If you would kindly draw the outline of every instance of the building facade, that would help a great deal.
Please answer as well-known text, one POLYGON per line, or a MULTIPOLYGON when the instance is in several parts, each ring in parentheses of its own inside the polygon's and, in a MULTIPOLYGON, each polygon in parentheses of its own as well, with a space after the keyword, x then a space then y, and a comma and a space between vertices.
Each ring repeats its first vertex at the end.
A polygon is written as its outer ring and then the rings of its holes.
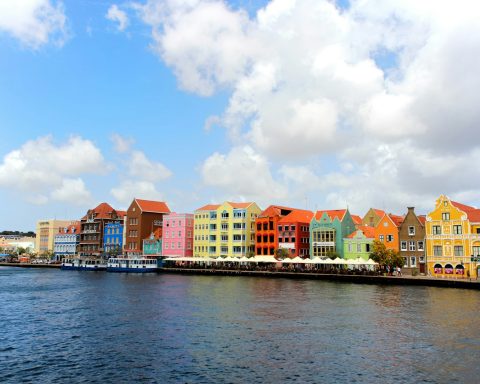
POLYGON ((126 228, 125 251, 126 253, 139 255, 143 253, 143 239, 149 237, 151 233, 163 228, 163 219, 165 215, 170 213, 170 210, 165 202, 145 200, 135 198, 130 205, 127 211, 126 228))
MULTIPOLYGON (((158 256, 162 255, 162 229, 158 227, 156 231, 151 233, 149 237, 143 240, 143 255, 150 256, 158 256)), ((165 226, 165 221, 164 224, 165 226)))
POLYGON ((118 255, 122 253, 123 247, 123 238, 124 226, 123 221, 116 221, 105 224, 104 228, 103 243, 104 252, 110 255, 118 255))
POLYGON ((256 220, 256 230, 255 251, 256 255, 275 255, 275 250, 279 247, 278 226, 279 220, 292 212, 294 208, 272 205, 271 205, 259 214, 256 220))
POLYGON ((344 259, 354 259, 361 258, 366 261, 370 258, 370 254, 372 251, 373 243, 375 239, 375 233, 374 228, 367 226, 360 226, 359 228, 349 235, 344 239, 344 259))
POLYGON ((356 227, 348 209, 335 210, 317 211, 312 219, 310 223, 310 258, 319 257, 339 257, 344 258, 344 243, 343 239, 355 231, 356 227))
POLYGON ((71 220, 64 220, 51 219, 47 220, 42 220, 37 222, 36 228, 35 251, 38 255, 43 254, 47 252, 53 252, 54 248, 54 239, 60 228, 64 228, 70 225, 71 220))
POLYGON ((80 239, 80 233, 81 225, 79 221, 75 222, 71 222, 69 226, 61 228, 59 228, 59 232, 55 235, 54 240, 54 261, 61 261, 67 257, 72 257, 76 255, 80 239))
POLYGON ((414 210, 414 207, 407 207, 408 211, 399 227, 400 255, 405 259, 404 269, 403 273, 411 273, 416 269, 423 274, 426 272, 425 247, 425 216, 417 216, 414 210))
POLYGON ((389 214, 385 213, 379 221, 375 227, 375 239, 385 245, 387 249, 393 250, 397 252, 399 251, 399 226, 403 221, 403 217, 397 215, 389 214))
POLYGON ((469 277, 474 278, 478 277, 478 265, 477 261, 480 256, 480 210, 473 207, 452 201, 446 195, 442 195, 436 200, 435 209, 427 215, 425 226, 426 248, 426 257, 428 273, 434 276, 447 277, 469 277))
POLYGON ((242 203, 226 202, 220 205, 208 205, 196 210, 194 218, 194 257, 207 257, 230 256, 239 257, 254 254, 255 250, 255 223, 256 219, 261 212, 260 208, 253 202, 242 203))
POLYGON ((170 257, 193 257, 194 237, 194 215, 185 213, 184 214, 172 213, 164 216, 164 235, 162 247, 162 255, 170 257))
POLYGON ((370 208, 367 212, 362 219, 361 225, 363 226, 376 227, 381 219, 382 219, 386 212, 380 209, 372 208, 370 208))
POLYGON ((310 257, 310 223, 313 217, 313 212, 305 210, 294 210, 290 213, 282 218, 278 221, 278 248, 288 249, 291 258, 298 257, 306 258, 310 257))
POLYGON ((96 207, 87 211, 87 213, 81 220, 81 225, 79 251, 79 256, 96 257, 103 256, 108 257, 104 249, 104 240, 105 226, 111 223, 122 223, 124 219, 125 213, 124 211, 118 211, 114 209, 107 203, 101 203, 96 207))

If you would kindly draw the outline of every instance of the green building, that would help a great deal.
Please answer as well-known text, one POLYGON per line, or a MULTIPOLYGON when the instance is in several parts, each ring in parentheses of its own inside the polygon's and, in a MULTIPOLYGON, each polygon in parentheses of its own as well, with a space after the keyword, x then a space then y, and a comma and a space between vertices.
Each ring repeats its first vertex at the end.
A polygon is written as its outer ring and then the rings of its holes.
POLYGON ((354 232, 347 236, 344 240, 344 259, 356 259, 360 257, 366 261, 370 258, 370 255, 375 237, 374 228, 366 226, 362 226, 354 232))

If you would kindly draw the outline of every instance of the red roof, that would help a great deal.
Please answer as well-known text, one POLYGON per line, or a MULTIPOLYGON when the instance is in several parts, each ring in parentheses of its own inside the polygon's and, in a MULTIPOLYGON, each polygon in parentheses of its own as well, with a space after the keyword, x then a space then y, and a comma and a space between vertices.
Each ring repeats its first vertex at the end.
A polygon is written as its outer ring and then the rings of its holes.
MULTIPOLYGON (((92 210, 95 214, 95 218, 98 219, 110 219, 113 212, 120 216, 118 212, 107 203, 103 202, 93 209, 92 210)), ((83 220, 87 219, 88 211, 87 214, 81 219, 83 220)))
POLYGON ((330 218, 332 221, 336 218, 337 218, 341 221, 343 218, 347 210, 345 209, 341 209, 339 210, 325 210, 317 211, 315 214, 315 218, 316 220, 320 220, 320 219, 324 213, 328 213, 327 214, 330 218))
POLYGON ((369 238, 374 239, 375 237, 375 230, 373 227, 365 226, 359 226, 358 230, 354 232, 347 236, 347 238, 354 238, 355 235, 358 231, 362 231, 366 238, 369 238))
POLYGON ((404 221, 404 217, 402 216, 391 214, 389 214, 389 216, 393 222, 397 227, 404 221))
POLYGON ((219 209, 217 208, 221 206, 218 204, 209 204, 197 209, 196 211, 209 211, 219 209))
POLYGON ((351 215, 352 219, 353 220, 355 225, 361 225, 362 223, 362 218, 360 216, 356 215, 351 215))
POLYGON ((304 210, 299 210, 295 209, 290 213, 279 220, 279 223, 310 223, 311 220, 313 216, 314 215, 312 211, 304 210))
POLYGON ((465 212, 467 215, 469 221, 477 223, 480 222, 480 209, 477 209, 471 206, 465 205, 457 202, 451 201, 452 205, 465 212))
POLYGON ((165 213, 170 213, 170 210, 165 202, 155 201, 136 199, 135 200, 140 208, 143 212, 165 213))
POLYGON ((386 212, 383 210, 372 208, 376 215, 381 218, 385 215, 386 212))
POLYGON ((418 215, 417 217, 420 222, 423 226, 425 226, 426 218, 426 216, 424 215, 418 215))
POLYGON ((60 227, 59 230, 59 234, 66 234, 66 233, 70 234, 74 233, 74 234, 78 233, 79 234, 81 230, 81 223, 77 221, 76 221, 66 227, 60 227), (64 231, 65 228, 67 228, 67 232, 64 231))

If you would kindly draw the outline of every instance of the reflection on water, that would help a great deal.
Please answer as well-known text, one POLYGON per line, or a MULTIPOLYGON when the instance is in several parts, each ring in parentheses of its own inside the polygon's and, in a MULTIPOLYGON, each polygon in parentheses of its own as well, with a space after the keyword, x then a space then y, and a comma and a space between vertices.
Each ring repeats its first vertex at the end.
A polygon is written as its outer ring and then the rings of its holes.
POLYGON ((136 275, 2 268, 0 272, 0 323, 2 327, 0 350, 0 382, 32 381, 37 382, 172 382, 187 383, 302 382, 417 383, 476 382, 480 371, 477 361, 480 351, 480 333, 477 325, 480 292, 440 288, 375 286, 299 280, 235 277, 160 275, 136 275))

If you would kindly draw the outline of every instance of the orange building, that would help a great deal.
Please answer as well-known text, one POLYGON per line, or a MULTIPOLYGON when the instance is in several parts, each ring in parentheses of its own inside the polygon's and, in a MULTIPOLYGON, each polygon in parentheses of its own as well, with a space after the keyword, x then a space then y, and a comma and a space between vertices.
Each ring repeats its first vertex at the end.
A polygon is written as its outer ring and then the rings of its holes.
POLYGON ((378 223, 375 227, 375 239, 385 244, 386 248, 394 250, 398 252, 399 250, 399 228, 404 218, 401 216, 390 214, 385 213, 378 223))
POLYGON ((291 258, 299 256, 303 258, 309 258, 310 242, 310 233, 309 229, 311 220, 314 215, 312 211, 304 210, 294 210, 290 213, 282 218, 278 221, 278 247, 288 249, 290 253, 291 258))
POLYGON ((278 245, 278 223, 281 218, 292 212, 294 208, 271 205, 262 212, 260 214, 255 220, 256 234, 255 251, 256 255, 274 255, 278 245))

